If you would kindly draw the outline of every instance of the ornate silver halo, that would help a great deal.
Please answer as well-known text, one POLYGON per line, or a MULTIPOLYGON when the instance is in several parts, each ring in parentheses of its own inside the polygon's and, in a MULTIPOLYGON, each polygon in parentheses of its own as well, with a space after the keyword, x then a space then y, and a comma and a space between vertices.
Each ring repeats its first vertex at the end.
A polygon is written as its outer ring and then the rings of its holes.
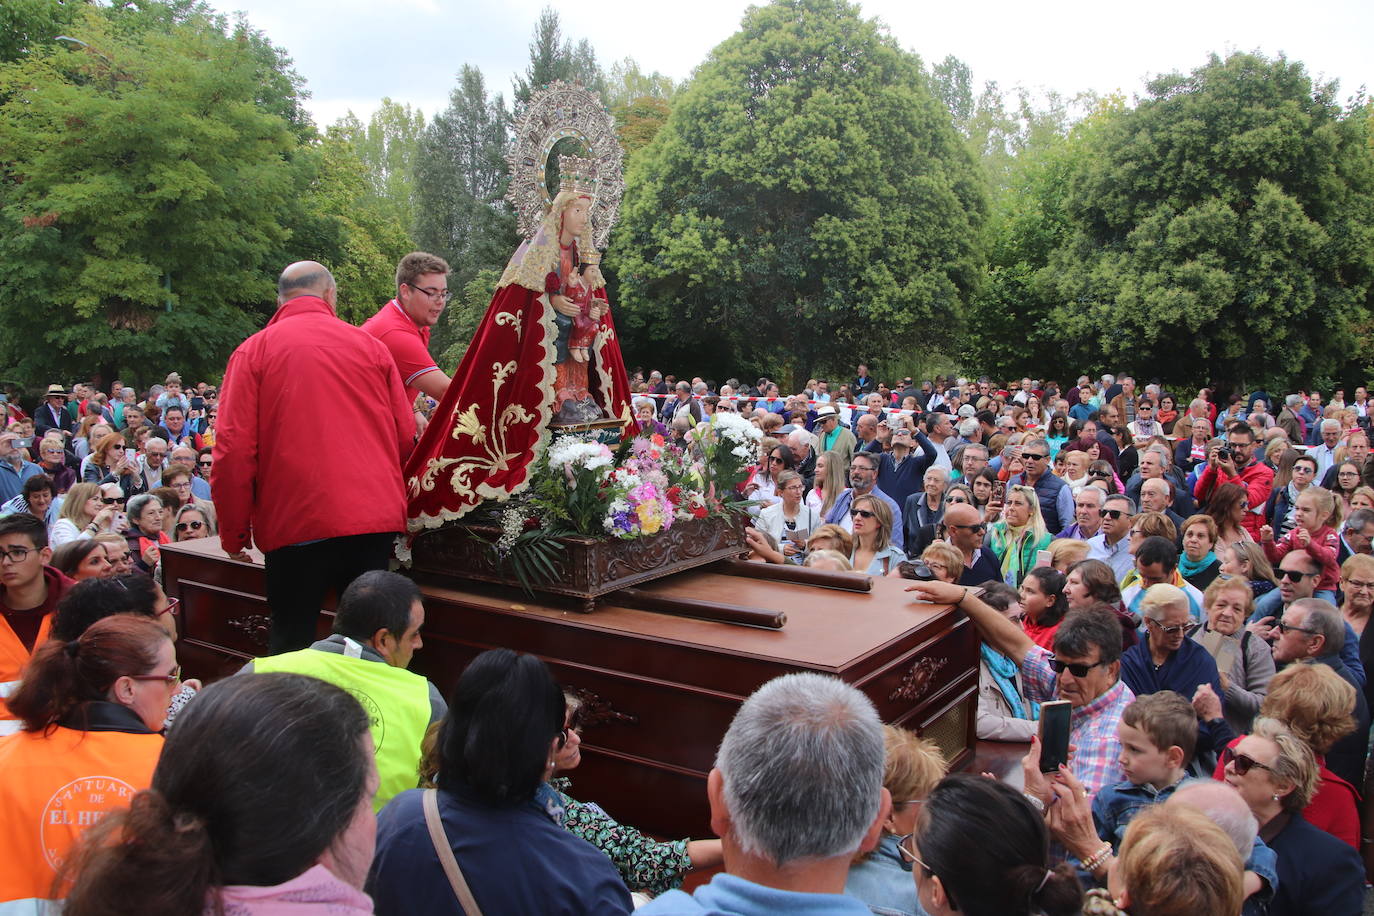
POLYGON ((548 159, 559 140, 573 136, 584 144, 596 166, 596 191, 591 212, 594 241, 599 249, 607 246, 611 229, 617 220, 623 189, 623 152, 617 140, 614 121, 595 93, 579 85, 558 81, 532 95, 515 130, 514 142, 505 157, 512 177, 506 197, 516 212, 519 231, 523 237, 533 236, 552 200, 544 183, 548 159))

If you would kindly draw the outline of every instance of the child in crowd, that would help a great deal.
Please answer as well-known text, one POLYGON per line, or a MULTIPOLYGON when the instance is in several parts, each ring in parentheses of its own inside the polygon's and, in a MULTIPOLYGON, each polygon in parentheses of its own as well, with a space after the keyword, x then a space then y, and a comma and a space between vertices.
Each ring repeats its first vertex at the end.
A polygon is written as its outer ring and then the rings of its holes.
POLYGON ((1276 567, 1289 552, 1296 549, 1304 550, 1322 565, 1312 597, 1338 604, 1336 591, 1340 575, 1338 561, 1340 537, 1328 522, 1335 509, 1335 497, 1330 491, 1316 486, 1310 486, 1298 496, 1295 509, 1293 530, 1276 542, 1272 526, 1266 525, 1260 529, 1260 539, 1267 558, 1276 567))
POLYGON ((1191 702, 1174 691, 1163 691, 1138 697, 1124 709, 1117 732, 1121 745, 1120 762, 1127 780, 1101 789, 1091 801, 1091 821, 1081 816, 1081 807, 1069 804, 1076 790, 1067 780, 1055 784, 1056 803, 1050 807, 1049 824, 1056 837, 1077 860, 1082 871, 1102 885, 1106 882, 1108 871, 1132 818, 1144 808, 1164 801, 1182 784, 1197 741, 1198 723, 1191 702))

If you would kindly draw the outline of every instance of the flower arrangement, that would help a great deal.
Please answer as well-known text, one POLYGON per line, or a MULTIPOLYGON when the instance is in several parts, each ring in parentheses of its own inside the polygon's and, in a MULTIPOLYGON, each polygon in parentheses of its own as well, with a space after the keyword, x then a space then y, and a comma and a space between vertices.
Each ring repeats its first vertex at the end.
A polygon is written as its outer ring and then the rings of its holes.
POLYGON ((721 515, 738 508, 733 496, 755 458, 761 432, 751 423, 723 413, 718 420, 689 432, 682 444, 672 443, 655 433, 626 441, 615 453, 602 444, 570 434, 554 440, 534 473, 535 505, 544 518, 565 522, 575 532, 594 537, 638 538, 669 530, 675 521, 721 515))
POLYGON ((626 539, 652 536, 671 529, 676 522, 731 515, 748 504, 737 494, 758 454, 759 428, 731 414, 718 414, 711 424, 702 423, 677 444, 655 433, 624 441, 615 451, 588 435, 562 435, 552 441, 532 472, 530 488, 507 501, 485 505, 480 516, 500 532, 488 543, 527 591, 555 577, 565 535, 626 539))

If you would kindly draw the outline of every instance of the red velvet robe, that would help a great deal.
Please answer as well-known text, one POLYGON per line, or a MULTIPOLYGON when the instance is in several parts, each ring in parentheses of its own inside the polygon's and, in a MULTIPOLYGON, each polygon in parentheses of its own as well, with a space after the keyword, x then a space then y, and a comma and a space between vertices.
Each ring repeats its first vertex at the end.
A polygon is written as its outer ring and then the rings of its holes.
MULTIPOLYGON (((555 313, 546 295, 513 283, 498 289, 427 429, 405 465, 408 528, 412 533, 460 518, 486 499, 504 500, 527 487, 530 469, 547 443, 549 422, 556 410, 555 313)), ((632 425, 628 378, 610 312, 600 319, 588 373, 588 388, 604 413, 632 425)), ((593 295, 604 300, 604 290, 593 295)))

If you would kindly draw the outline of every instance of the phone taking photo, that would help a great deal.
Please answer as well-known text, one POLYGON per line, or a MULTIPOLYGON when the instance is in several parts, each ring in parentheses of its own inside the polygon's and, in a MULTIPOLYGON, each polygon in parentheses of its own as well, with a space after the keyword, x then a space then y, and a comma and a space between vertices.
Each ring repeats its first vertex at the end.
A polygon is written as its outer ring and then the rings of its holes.
POLYGON ((1070 702, 1065 700, 1044 702, 1040 708, 1039 738, 1041 743, 1041 748, 1039 768, 1042 773, 1056 772, 1060 766, 1068 764, 1070 724, 1072 706, 1070 702))

